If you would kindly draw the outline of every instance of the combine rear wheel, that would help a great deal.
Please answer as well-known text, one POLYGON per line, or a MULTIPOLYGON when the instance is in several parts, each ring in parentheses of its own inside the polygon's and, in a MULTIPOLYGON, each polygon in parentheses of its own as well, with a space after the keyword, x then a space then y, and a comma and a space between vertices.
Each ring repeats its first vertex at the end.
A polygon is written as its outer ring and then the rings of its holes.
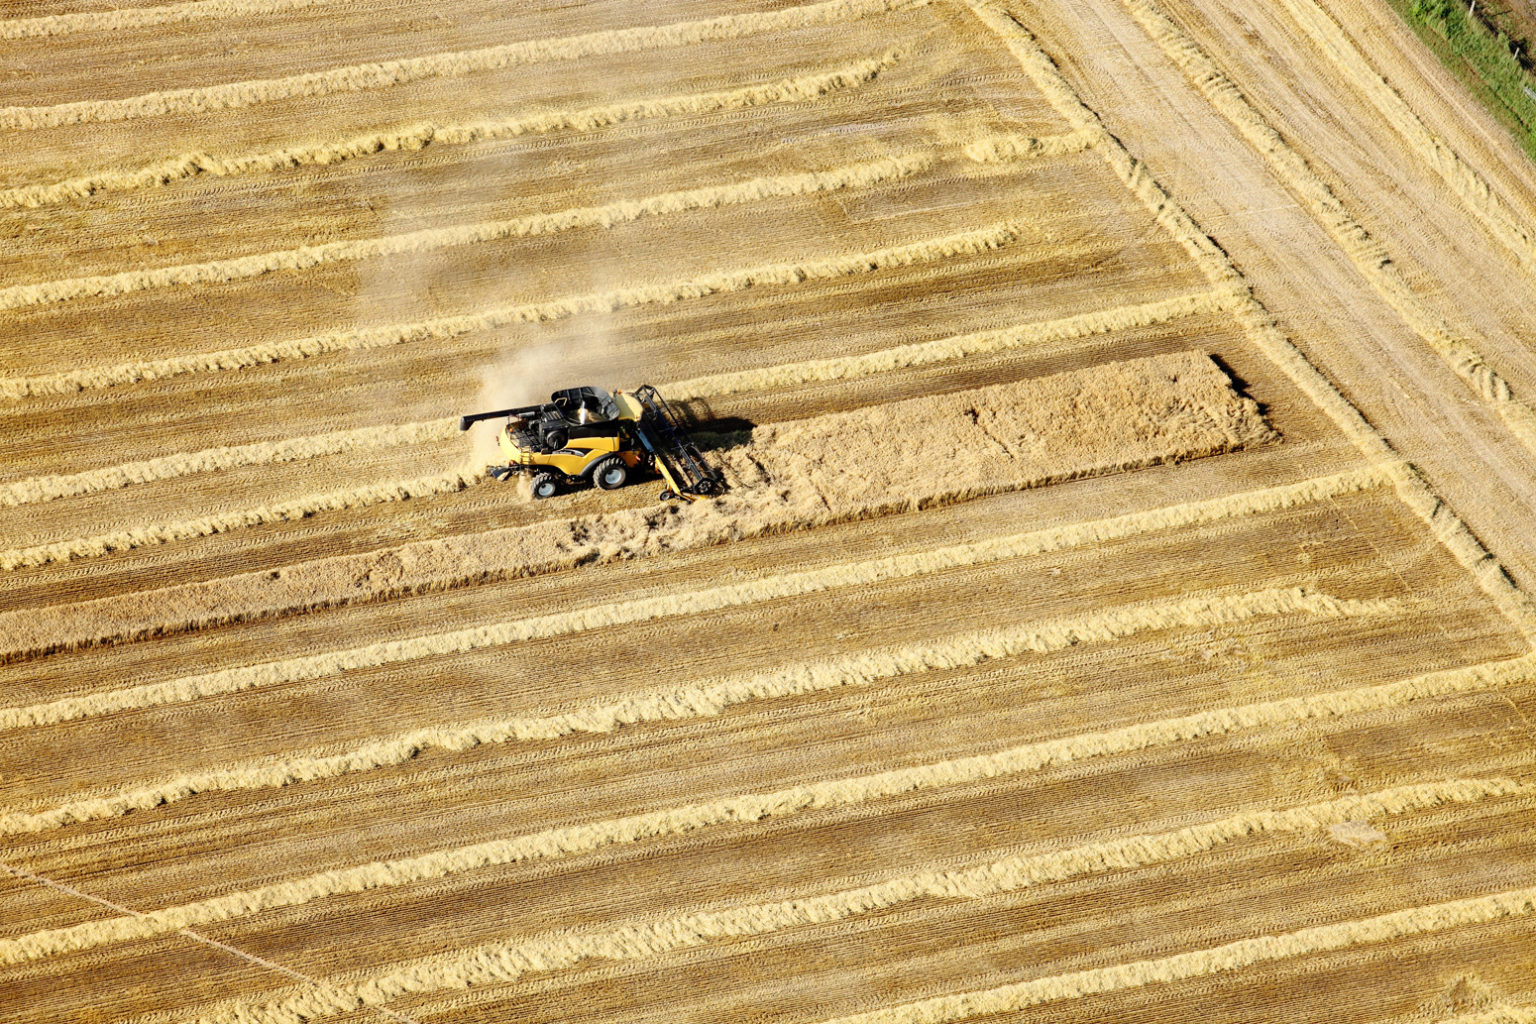
POLYGON ((554 496, 558 490, 558 483, 553 473, 541 472, 533 475, 530 482, 531 493, 534 498, 542 499, 554 496))
POLYGON ((592 467, 591 478, 594 484, 601 489, 610 490, 622 487, 628 480, 628 467, 619 455, 609 455, 601 459, 592 467))

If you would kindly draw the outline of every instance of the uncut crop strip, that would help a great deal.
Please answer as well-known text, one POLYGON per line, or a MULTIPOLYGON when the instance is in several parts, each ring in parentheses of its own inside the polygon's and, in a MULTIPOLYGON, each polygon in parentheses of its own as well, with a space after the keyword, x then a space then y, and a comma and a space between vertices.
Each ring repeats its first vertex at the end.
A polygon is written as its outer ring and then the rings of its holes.
MULTIPOLYGON (((732 90, 653 97, 566 111, 547 111, 502 119, 439 123, 427 122, 357 134, 340 140, 307 142, 253 153, 188 152, 130 169, 106 169, 58 182, 0 189, 0 208, 39 207, 102 193, 158 187, 202 176, 225 177, 264 173, 308 166, 328 166, 384 152, 491 141, 560 130, 589 131, 640 120, 731 111, 774 104, 808 102, 868 84, 902 60, 899 50, 825 71, 732 90)), ((1041 155, 1047 155, 1055 139, 1036 140, 1041 155)))
MULTIPOLYGON (((580 564, 637 557, 650 550, 643 511, 578 518, 554 538, 544 559, 531 558, 528 545, 519 541, 531 527, 507 528, 474 535, 414 542, 386 552, 411 569, 401 576, 375 582, 369 571, 380 553, 333 557, 288 567, 276 582, 266 573, 252 573, 155 592, 155 599, 111 598, 38 610, 0 611, 1 660, 212 627, 561 570, 580 564), (581 543, 572 531, 591 537, 617 521, 632 522, 641 516, 631 540, 608 548, 590 540, 581 543)), ((1152 532, 1264 514, 1392 484, 1392 469, 1378 467, 1098 520, 1024 533, 1013 549, 1030 554, 1074 548, 1152 532)), ((660 535, 667 551, 678 551, 805 525, 768 515, 748 530, 737 516, 725 516, 714 530, 696 530, 686 537, 671 532, 660 535)))
POLYGON ((0 507, 39 503, 207 472, 222 471, 240 467, 286 463, 355 451, 418 444, 457 436, 457 418, 453 417, 402 424, 354 429, 268 442, 214 448, 110 466, 78 473, 28 478, 0 485, 0 507))
POLYGON ((969 667, 1031 653, 1047 653, 1089 643, 1102 643, 1147 631, 1230 625, 1265 616, 1296 615, 1323 620, 1399 614, 1407 608, 1405 602, 1340 600, 1300 588, 1259 591, 1236 596, 1210 595, 1121 606, 1097 614, 969 632, 937 641, 878 650, 814 662, 782 665, 772 670, 704 679, 683 688, 641 694, 556 715, 505 718, 408 730, 337 752, 314 751, 243 763, 131 787, 42 810, 0 812, 0 835, 32 833, 173 804, 201 793, 269 789, 367 771, 408 762, 426 749, 458 753, 484 745, 556 739, 575 734, 606 734, 631 725, 712 717, 740 705, 856 686, 932 671, 969 667))
POLYGON ((191 0, 187 2, 143 8, 128 8, 16 19, 0 21, 0 39, 44 38, 91 31, 107 32, 178 24, 205 19, 242 17, 291 12, 330 3, 335 0, 191 0))
POLYGON ((351 262, 592 228, 606 229, 645 218, 846 189, 868 188, 899 181, 928 170, 938 161, 932 151, 859 163, 821 171, 732 182, 511 219, 426 229, 388 237, 333 242, 204 262, 57 280, 0 288, 0 310, 94 298, 106 298, 155 289, 236 282, 280 271, 301 271, 337 262, 351 262))
POLYGON ((1312 0, 1280 0, 1298 24, 1333 61, 1335 66, 1374 106, 1428 166, 1434 170, 1465 205, 1527 270, 1536 269, 1536 240, 1518 217, 1499 199, 1486 179, 1473 170, 1447 142, 1430 132, 1403 99, 1372 66, 1336 21, 1312 0))
POLYGON ((1369 918, 1313 927, 1278 935, 1239 940, 1219 946, 1159 958, 1078 971, 989 989, 939 997, 837 1018, 825 1024, 944 1024, 1066 1000, 1191 979, 1219 976, 1262 963, 1376 944, 1536 914, 1536 887, 1532 887, 1397 911, 1369 918))
MULTIPOLYGON (((853 807, 909 793, 937 791, 964 784, 1007 778, 1089 757, 1106 756, 1105 733, 1026 744, 993 753, 945 760, 865 775, 830 779, 773 791, 742 794, 586 824, 552 828, 530 834, 316 873, 142 914, 134 918, 93 921, 0 940, 0 964, 14 964, 125 941, 135 941, 277 909, 301 906, 321 899, 403 886, 508 864, 550 861, 665 836, 687 835, 710 827, 792 816, 803 812, 853 807)), ((1144 749, 1157 743, 1156 722, 1115 731, 1138 733, 1129 749, 1144 749)))
POLYGON ((924 6, 932 0, 828 0, 781 11, 729 15, 663 25, 610 30, 566 37, 523 41, 480 49, 340 67, 298 75, 161 91, 132 97, 81 101, 47 106, 13 106, 0 108, 0 129, 25 130, 100 123, 173 114, 198 114, 283 100, 389 88, 408 83, 509 68, 529 64, 662 49, 837 23, 924 6))
POLYGON ((928 574, 1052 551, 1293 507, 1380 485, 1387 477, 1379 470, 1362 470, 1281 487, 975 542, 767 577, 753 581, 698 590, 682 596, 665 595, 504 622, 493 625, 367 645, 343 651, 228 669, 156 683, 0 710, 0 729, 25 728, 239 692, 259 687, 317 679, 345 671, 499 646, 524 640, 714 610, 928 574))
POLYGON ((1536 454, 1536 410, 1514 396, 1507 381, 1490 367, 1478 351, 1416 295, 1383 246, 1354 217, 1309 163, 1266 121, 1208 55, 1152 0, 1121 0, 1143 28, 1192 83, 1258 153, 1290 190, 1303 200, 1313 217, 1324 227, 1375 291, 1428 346, 1484 401, 1490 405, 1513 434, 1530 451, 1536 454))
POLYGON ((1449 805, 1471 805, 1514 797, 1530 798, 1536 787, 1511 780, 1466 778, 1399 787, 1286 809, 1247 811, 1172 831, 1123 837, 1042 853, 1013 855, 974 866, 913 872, 824 894, 685 914, 595 931, 553 933, 487 944, 368 972, 338 977, 260 997, 232 1000, 201 1009, 198 1018, 204 1024, 270 1024, 317 1019, 385 1005, 401 997, 511 983, 529 974, 566 970, 592 960, 616 962, 643 960, 732 938, 764 936, 791 929, 855 920, 920 900, 972 901, 1073 879, 1183 861, 1250 837, 1292 834, 1343 822, 1409 814, 1449 805))
MULTIPOLYGON (((1153 302, 884 349, 864 355, 787 363, 747 371, 729 372, 660 385, 662 392, 677 399, 715 396, 826 381, 851 379, 1035 345, 1042 345, 1169 322, 1178 318, 1228 311, 1241 302, 1242 294, 1230 289, 1213 289, 1153 302)), ((457 418, 449 417, 397 425, 341 431, 281 441, 215 448, 111 466, 77 473, 28 478, 0 485, 0 507, 43 502, 195 474, 252 465, 288 462, 350 451, 408 445, 456 436, 457 418)))
MULTIPOLYGON (((722 460, 733 492, 671 522, 634 510, 586 521, 586 527, 602 525, 627 534, 620 550, 639 555, 655 544, 659 527, 685 546, 700 546, 705 532, 721 540, 778 526, 811 526, 858 519, 924 504, 946 504, 1065 480, 1221 453, 1274 439, 1254 403, 1231 392, 1230 380, 1203 354, 1184 352, 1127 361, 969 391, 969 420, 964 399, 944 396, 906 400, 901 409, 946 425, 945 434, 909 436, 907 456, 922 451, 927 462, 950 455, 954 444, 984 444, 985 451, 920 494, 890 475, 869 475, 858 487, 845 487, 838 501, 830 503, 814 479, 804 480, 803 459, 824 449, 829 433, 848 433, 843 442, 870 447, 870 410, 833 414, 792 425, 760 428, 751 435, 753 450, 727 452, 722 460), (1071 426, 1079 433, 1061 436, 1055 449, 1030 453, 991 444, 991 429, 1037 431, 1071 426), (1040 417, 1030 399, 1061 410, 1054 420, 1040 417), (773 487, 777 495, 766 511, 752 500, 773 487), (975 417, 977 404, 986 411, 986 427, 975 417), (1086 433, 1085 416, 1093 418, 1091 441, 1086 433)), ((301 497, 281 504, 0 552, 0 567, 17 567, 88 556, 296 517, 317 502, 320 511, 455 490, 483 473, 466 469, 413 482, 405 492, 374 485, 301 497)), ((585 545, 573 524, 551 518, 517 529, 529 564, 562 561, 573 545, 585 545)), ((327 437, 304 439, 304 445, 319 446, 327 437)), ((348 443, 365 443, 366 435, 343 439, 348 443)))
POLYGON ((1329 418, 1373 465, 1390 466, 1399 499, 1427 525, 1438 541, 1471 573, 1483 590, 1532 642, 1536 644, 1536 609, 1491 554, 1413 467, 1401 461, 1386 440, 1280 330, 1227 256, 1178 203, 1123 146, 1079 98, 1032 35, 1018 20, 991 0, 961 0, 983 24, 993 32, 1018 61, 1026 76, 1073 129, 1093 136, 1092 146, 1114 173, 1183 248, 1215 287, 1240 287, 1248 296, 1234 315, 1252 342, 1329 418))
POLYGON ((605 291, 581 294, 440 318, 339 331, 282 342, 22 378, 0 378, 0 397, 19 398, 42 394, 56 394, 165 378, 188 373, 226 371, 337 352, 373 349, 426 340, 445 341, 515 323, 536 323, 645 305, 670 303, 769 286, 788 286, 922 264, 1001 249, 1018 240, 1022 231, 1011 222, 998 222, 981 228, 924 239, 913 243, 828 258, 766 264, 605 291))

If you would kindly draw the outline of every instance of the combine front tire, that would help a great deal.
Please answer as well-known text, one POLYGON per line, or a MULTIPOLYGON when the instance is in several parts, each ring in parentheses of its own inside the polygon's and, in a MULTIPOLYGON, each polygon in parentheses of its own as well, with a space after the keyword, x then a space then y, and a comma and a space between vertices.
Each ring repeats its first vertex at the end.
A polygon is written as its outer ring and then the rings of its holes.
POLYGON ((601 489, 610 490, 622 487, 628 480, 628 467, 619 455, 610 455, 602 458, 592 467, 591 478, 594 484, 601 489))
POLYGON ((558 481, 552 473, 541 472, 533 475, 530 482, 531 495, 538 500, 554 496, 558 490, 558 481))

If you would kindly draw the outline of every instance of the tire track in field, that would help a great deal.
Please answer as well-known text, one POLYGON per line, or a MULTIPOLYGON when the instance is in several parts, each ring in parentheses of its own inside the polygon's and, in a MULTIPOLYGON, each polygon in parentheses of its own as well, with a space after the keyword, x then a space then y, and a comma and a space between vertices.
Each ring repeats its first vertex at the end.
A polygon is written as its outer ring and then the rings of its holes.
MULTIPOLYGON (((557 523, 494 530, 469 536, 428 540, 360 555, 336 556, 286 568, 276 581, 265 571, 152 592, 150 597, 107 598, 75 605, 0 612, 0 636, 6 640, 5 660, 230 624, 556 571, 588 563, 641 557, 655 550, 673 551, 753 537, 789 528, 821 524, 819 520, 760 515, 751 523, 730 512, 703 523, 680 523, 644 510, 628 510, 557 523), (403 568, 391 574, 374 574, 383 558, 403 568)), ((1271 513, 1393 484, 1391 469, 1378 467, 1015 535, 1005 539, 1007 550, 1026 555, 1099 544, 1161 530, 1188 528, 1224 520, 1271 513)))
POLYGON ((732 939, 853 920, 924 899, 972 901, 1057 882, 1185 860, 1250 837, 1308 832, 1338 823, 1404 815, 1448 805, 1470 805, 1513 796, 1530 797, 1536 787, 1507 779, 1466 778, 1399 787, 1281 810, 1248 811, 1168 832, 1126 836, 1044 853, 1014 855, 967 867, 914 872, 825 894, 695 912, 599 930, 553 933, 487 944, 368 971, 335 976, 260 997, 229 1000, 204 1008, 197 1018, 205 1024, 292 1024, 384 1005, 403 997, 511 983, 529 974, 568 970, 593 960, 615 962, 636 961, 732 939))
POLYGON ((447 78, 529 64, 655 50, 843 22, 927 5, 932 0, 829 0, 779 11, 728 15, 665 25, 617 29, 564 37, 522 41, 486 48, 338 67, 291 76, 160 91, 132 97, 81 101, 45 106, 11 106, 0 108, 0 129, 31 130, 179 114, 200 114, 283 100, 383 89, 428 79, 447 78))
POLYGON ((1438 174, 1449 188, 1527 270, 1536 270, 1536 241, 1518 217, 1499 199, 1488 182, 1463 160, 1449 144, 1431 132, 1402 98, 1371 65, 1336 21, 1312 0, 1280 0, 1304 32, 1334 60, 1334 66, 1364 95, 1428 166, 1438 174))
POLYGON ((930 150, 819 171, 725 183, 510 219, 427 229, 386 237, 339 241, 189 264, 56 280, 0 288, 0 310, 126 295, 155 289, 231 283, 281 271, 301 271, 330 264, 422 253, 503 240, 543 236, 581 229, 607 229, 647 218, 827 192, 873 187, 909 178, 933 167, 940 157, 930 150))
POLYGON ((1321 620, 1399 614, 1408 606, 1396 600, 1351 601, 1297 587, 1257 591, 1236 596, 1212 594, 1119 606, 1100 613, 969 632, 933 642, 908 645, 813 662, 779 666, 769 671, 713 677, 676 689, 641 694, 556 715, 501 718, 457 725, 419 728, 372 740, 341 752, 312 751, 187 774, 41 810, 0 812, 0 836, 38 832, 176 803, 201 793, 278 788, 406 763, 427 749, 457 753, 484 745, 557 739, 574 734, 607 734, 629 725, 712 717, 738 705, 853 686, 937 670, 968 667, 1030 653, 1047 653, 1089 643, 1102 643, 1148 631, 1229 625, 1259 617, 1298 615, 1321 620))
MULTIPOLYGON (((781 364, 747 371, 727 372, 659 386, 664 393, 678 399, 716 396, 817 382, 857 378, 1028 346, 1059 342, 1164 323, 1184 317, 1228 311, 1241 302, 1240 292, 1216 289, 1158 301, 884 349, 863 355, 781 364)), ((216 448, 121 464, 78 473, 28 478, 0 485, 0 507, 43 502, 194 474, 252 465, 288 462, 356 450, 408 445, 456 436, 457 417, 343 431, 286 440, 216 448)))
POLYGON ((355 451, 409 445, 452 438, 458 434, 456 416, 441 419, 338 431, 274 441, 207 449, 121 464, 77 473, 27 478, 0 485, 0 508, 39 503, 203 473, 256 465, 278 464, 355 451))
MULTIPOLYGON (((493 120, 417 124, 357 134, 340 140, 309 142, 261 152, 223 155, 202 151, 186 153, 127 170, 101 170, 65 181, 0 189, 0 208, 32 208, 112 192, 158 187, 198 177, 232 177, 305 167, 328 166, 384 152, 466 144, 562 130, 587 131, 642 120, 730 111, 775 104, 809 102, 866 85, 901 61, 902 53, 894 49, 881 56, 820 72, 737 89, 656 97, 565 111, 551 111, 493 120)), ((1059 143, 1050 137, 1035 141, 1040 154, 1045 155, 1059 143)))
POLYGON ((481 312, 333 332, 289 341, 29 377, 0 378, 0 397, 21 398, 33 395, 65 393, 164 378, 187 373, 225 371, 338 352, 373 349, 426 340, 445 341, 515 323, 536 323, 645 305, 665 304, 762 287, 800 284, 922 264, 1001 249, 1019 240, 1025 229, 1005 220, 979 228, 925 239, 911 243, 839 256, 761 265, 490 309, 481 312))
POLYGON ((0 551, 0 570, 9 571, 218 534, 263 524, 302 519, 326 511, 366 507, 373 504, 454 493, 486 477, 484 471, 467 468, 406 480, 387 481, 358 487, 311 494, 285 502, 237 510, 216 512, 203 517, 126 529, 102 535, 0 551))
POLYGON ((91 31, 113 31, 169 25, 215 18, 226 18, 296 11, 332 2, 332 0, 193 0, 188 2, 141 8, 128 8, 16 19, 0 21, 0 39, 46 38, 91 31))
POLYGON ((1373 917, 1308 928, 1284 934, 1245 939, 1210 948, 1159 958, 1078 971, 984 990, 939 997, 837 1018, 824 1024, 944 1024, 1051 1003, 1170 982, 1229 974, 1257 964, 1382 943, 1529 915, 1536 911, 1536 887, 1505 891, 1468 899, 1418 906, 1373 917))
POLYGON ((1115 308, 889 348, 865 354, 774 365, 758 369, 721 373, 662 385, 663 393, 682 399, 718 396, 855 378, 982 355, 1150 326, 1197 315, 1232 311, 1243 304, 1247 294, 1240 289, 1218 288, 1161 300, 1115 308))
MULTIPOLYGON (((1260 507, 1281 507, 1376 483, 1376 474, 1357 473, 1191 505, 780 574, 676 594, 668 593, 272 662, 229 668, 177 679, 0 710, 0 729, 35 726, 329 676, 340 672, 681 615, 687 615, 996 562, 1046 550, 1239 514, 1260 507)), ((670 511, 631 510, 601 517, 617 527, 613 536, 593 536, 595 521, 580 529, 587 545, 629 544, 631 553, 676 550, 776 529, 841 521, 1082 475, 1091 464, 1073 460, 1082 456, 1060 437, 1051 455, 1067 461, 1048 463, 989 454, 968 464, 970 478, 937 485, 961 488, 956 492, 914 496, 893 491, 890 476, 874 472, 869 482, 849 480, 834 504, 812 481, 800 488, 796 502, 762 500, 785 489, 781 482, 716 499, 693 517, 670 511)), ((1016 415, 1057 416, 1056 402, 1037 406, 1029 400, 1042 394, 1089 406, 1124 399, 1121 374, 1104 378, 1100 395, 1082 386, 1083 374, 1070 373, 1028 382, 1029 387, 1005 385, 981 392, 907 400, 906 407, 926 414, 905 418, 924 426, 914 439, 908 437, 892 467, 900 481, 908 457, 928 462, 923 444, 948 449, 954 442, 947 429, 955 419, 977 434, 987 428, 965 416, 971 410, 1017 410, 1016 415)), ((557 522, 507 535, 532 535, 537 541, 517 558, 537 555, 564 565, 572 556, 572 524, 557 522)), ((859 442, 859 414, 834 414, 811 426, 797 425, 806 450, 819 454, 831 434, 850 444, 859 442)), ((771 444, 758 457, 791 479, 800 461, 818 456, 774 451, 771 444)), ((1187 359, 1161 367, 1187 387, 1199 368, 1187 359)), ((1119 452, 1114 468, 1123 468, 1137 438, 1121 439, 1112 432, 1106 436, 1119 452)), ((1163 460, 1166 440, 1153 437, 1143 463, 1163 460)), ((887 411, 863 427, 888 441, 887 411)), ((1127 421, 1140 421, 1145 408, 1132 404, 1120 409, 1127 421)), ((1250 403, 1229 393, 1238 414, 1251 414, 1250 403)), ((1231 445, 1224 434, 1213 440, 1218 451, 1231 445)), ((1148 397, 1150 404, 1165 404, 1166 391, 1148 397)))
MULTIPOLYGON (((1493 408, 1508 429, 1530 451, 1536 455, 1536 410, 1514 395, 1506 379, 1488 365, 1481 353, 1415 293, 1385 248, 1360 223, 1303 156, 1276 131, 1199 45, 1174 23, 1153 0, 1121 0, 1151 38, 1303 203, 1381 298, 1435 352, 1478 397, 1493 408)), ((1286 5, 1301 16, 1302 3, 1286 0, 1286 5)), ((1516 254, 1528 261, 1536 249, 1516 254)), ((1457 183, 1447 177, 1454 190, 1457 183)))
MULTIPOLYGON (((1105 733, 1023 745, 990 754, 951 759, 865 775, 826 780, 773 791, 743 794, 585 824, 552 828, 520 836, 331 870, 140 914, 136 918, 99 920, 0 940, 0 964, 15 964, 126 941, 135 941, 337 896, 397 887, 502 865, 559 859, 658 837, 685 835, 713 826, 785 817, 807 811, 845 808, 900 795, 1013 776, 1108 753, 1105 733)), ((1116 731, 1145 730, 1145 734, 1130 742, 1128 751, 1148 748, 1158 722, 1116 731)))
POLYGON ((1345 435, 1373 465, 1391 467, 1398 496, 1460 564, 1472 574, 1480 587, 1528 638, 1536 644, 1536 610, 1528 596, 1517 587, 1499 563, 1413 467, 1400 460, 1386 440, 1281 331, 1267 310, 1253 297, 1245 279, 1222 250, 1104 126, 1096 114, 1083 103, 1029 31, 1018 20, 991 0, 961 0, 1016 58, 1028 78, 1072 128, 1092 136, 1092 148, 1165 229, 1186 250, 1214 287, 1241 287, 1249 296, 1235 314, 1250 339, 1345 435))
POLYGON ((1502 1003, 1481 1011, 1442 1018, 1439 1024, 1536 1024, 1536 1004, 1528 1004, 1502 1003))

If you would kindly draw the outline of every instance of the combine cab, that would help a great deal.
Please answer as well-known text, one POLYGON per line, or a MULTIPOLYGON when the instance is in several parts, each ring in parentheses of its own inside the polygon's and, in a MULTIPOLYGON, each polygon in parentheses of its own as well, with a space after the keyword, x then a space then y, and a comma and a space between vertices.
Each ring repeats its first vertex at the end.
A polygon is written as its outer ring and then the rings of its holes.
POLYGON ((656 471, 667 485, 660 499, 692 499, 720 492, 724 487, 723 473, 709 467, 680 419, 653 386, 647 384, 630 393, 587 386, 557 390, 546 404, 461 416, 459 429, 466 430, 478 421, 507 417, 507 424, 498 437, 498 445, 508 461, 488 468, 498 480, 521 474, 528 475, 534 497, 548 498, 563 489, 590 483, 605 490, 624 486, 637 471, 656 471))

